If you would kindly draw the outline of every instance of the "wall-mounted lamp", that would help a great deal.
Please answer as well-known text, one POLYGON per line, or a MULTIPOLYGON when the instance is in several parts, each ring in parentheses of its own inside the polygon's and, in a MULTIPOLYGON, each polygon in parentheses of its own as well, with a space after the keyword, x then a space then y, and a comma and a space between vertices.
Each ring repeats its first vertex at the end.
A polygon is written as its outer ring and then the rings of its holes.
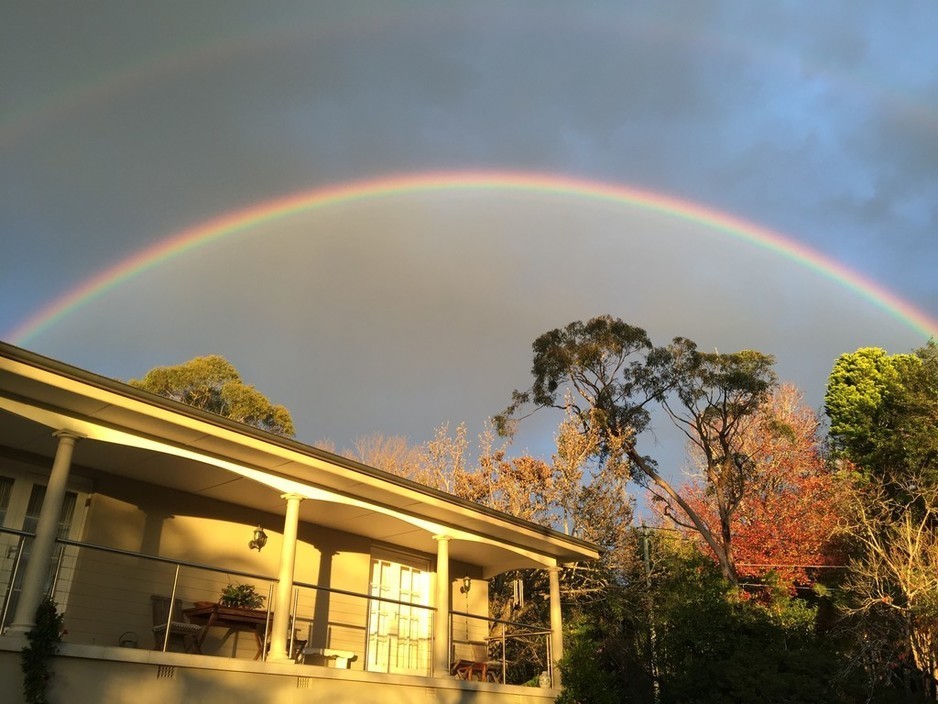
POLYGON ((463 584, 460 588, 460 593, 464 594, 468 594, 472 585, 472 580, 468 575, 463 578, 463 584))
POLYGON ((249 549, 257 549, 259 553, 262 548, 266 545, 268 538, 262 527, 259 524, 253 533, 253 538, 249 543, 249 549))

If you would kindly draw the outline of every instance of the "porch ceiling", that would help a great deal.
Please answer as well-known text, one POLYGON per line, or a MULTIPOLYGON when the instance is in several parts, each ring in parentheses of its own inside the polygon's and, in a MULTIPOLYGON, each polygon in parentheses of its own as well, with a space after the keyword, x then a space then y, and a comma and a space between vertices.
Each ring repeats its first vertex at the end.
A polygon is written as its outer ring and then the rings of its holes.
MULTIPOLYGON (((268 531, 278 531, 283 517, 285 503, 276 489, 211 465, 154 451, 91 440, 83 440, 76 445, 73 457, 73 474, 93 480, 102 473, 160 486, 262 512, 272 517, 264 524, 268 531)), ((300 504, 300 522, 314 524, 432 555, 436 553, 436 544, 429 532, 412 524, 367 508, 326 501, 307 499, 300 504)), ((0 455, 35 465, 41 471, 49 471, 58 443, 46 426, 0 410, 0 455)), ((449 545, 452 559, 482 567, 491 575, 511 568, 536 567, 536 563, 503 547, 455 540, 449 545)))

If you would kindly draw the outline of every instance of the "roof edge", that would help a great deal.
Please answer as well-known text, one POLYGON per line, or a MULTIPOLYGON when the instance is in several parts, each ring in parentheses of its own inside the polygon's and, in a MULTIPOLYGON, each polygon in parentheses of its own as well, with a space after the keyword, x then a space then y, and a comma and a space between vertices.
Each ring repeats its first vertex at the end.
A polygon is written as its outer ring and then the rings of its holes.
POLYGON ((477 503, 322 449, 239 422, 132 386, 125 382, 92 372, 0 340, 0 356, 90 386, 179 415, 310 457, 441 501, 491 517, 552 539, 562 541, 589 551, 601 552, 600 547, 591 542, 477 503))

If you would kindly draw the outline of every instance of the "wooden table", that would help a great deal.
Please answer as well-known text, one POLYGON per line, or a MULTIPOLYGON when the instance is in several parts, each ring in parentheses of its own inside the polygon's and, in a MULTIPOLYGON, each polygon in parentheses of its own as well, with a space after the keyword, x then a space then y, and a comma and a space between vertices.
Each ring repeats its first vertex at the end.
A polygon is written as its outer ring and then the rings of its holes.
POLYGON ((232 632, 241 631, 249 631, 253 633, 256 641, 257 649, 254 660, 259 660, 263 653, 263 636, 267 622, 268 611, 261 609, 251 609, 232 607, 225 607, 218 604, 200 605, 184 610, 185 614, 192 623, 202 626, 202 631, 195 637, 199 650, 209 629, 213 627, 223 627, 227 629, 227 634, 223 640, 227 639, 232 632))
POLYGON ((501 681, 502 671, 502 663, 497 661, 476 661, 460 659, 451 666, 451 674, 454 674, 458 679, 467 680, 471 680, 478 677, 479 681, 498 683, 501 681))

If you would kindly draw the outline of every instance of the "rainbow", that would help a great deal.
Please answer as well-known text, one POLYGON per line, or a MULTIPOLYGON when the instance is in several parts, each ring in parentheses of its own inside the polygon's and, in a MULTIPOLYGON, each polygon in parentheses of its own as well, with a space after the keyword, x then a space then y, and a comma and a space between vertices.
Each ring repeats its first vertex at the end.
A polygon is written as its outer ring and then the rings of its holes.
POLYGON ((699 225, 770 251, 812 270, 852 291, 928 338, 938 333, 938 322, 875 282, 791 238, 723 212, 663 194, 616 184, 545 174, 521 172, 457 171, 395 175, 316 188, 269 200, 208 220, 169 237, 102 271, 48 304, 7 335, 14 344, 24 344, 69 314, 137 275, 212 242, 301 213, 357 202, 436 192, 474 192, 525 193, 551 197, 559 196, 635 207, 699 225))

